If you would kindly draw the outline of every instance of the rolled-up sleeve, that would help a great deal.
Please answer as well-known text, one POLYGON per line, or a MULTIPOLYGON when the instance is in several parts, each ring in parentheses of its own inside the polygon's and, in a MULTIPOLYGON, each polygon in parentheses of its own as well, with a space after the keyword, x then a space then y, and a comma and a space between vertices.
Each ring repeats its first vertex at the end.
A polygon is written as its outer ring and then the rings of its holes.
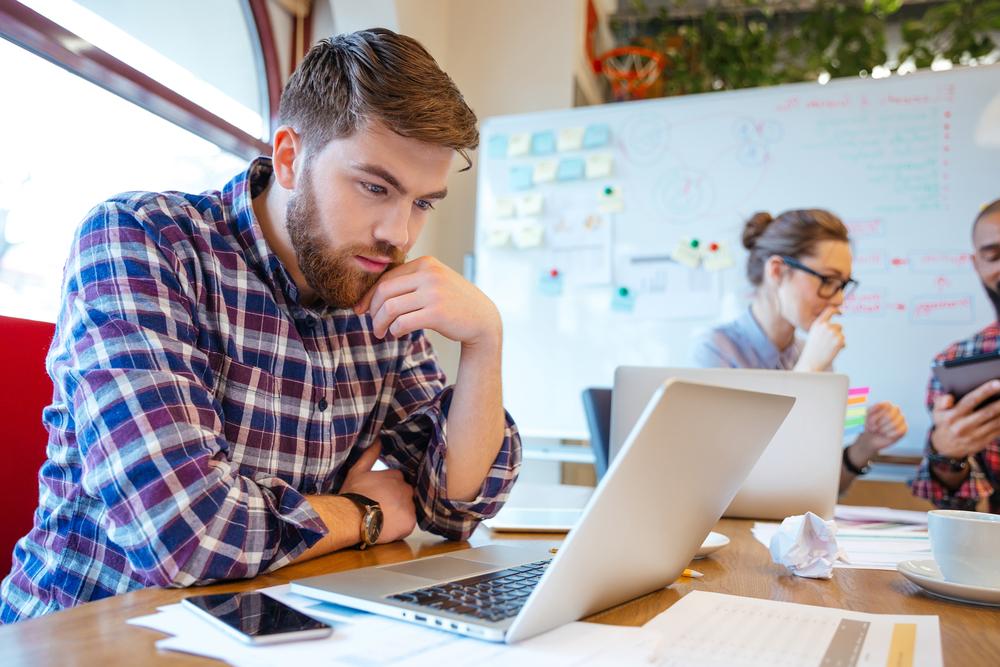
POLYGON ((521 443, 514 420, 506 411, 502 445, 487 474, 476 498, 470 501, 448 500, 444 491, 447 487, 446 453, 447 449, 447 419, 453 388, 444 386, 445 378, 438 365, 429 341, 422 331, 411 334, 408 351, 401 360, 400 370, 382 432, 383 456, 389 465, 402 470, 408 482, 414 486, 418 525, 424 529, 451 539, 462 540, 470 536, 481 520, 494 516, 504 504, 517 477, 521 463, 521 443))
POLYGON ((228 458, 230 447, 224 438, 221 408, 211 391, 213 376, 206 353, 198 347, 199 335, 192 299, 194 281, 171 248, 169 239, 160 238, 156 220, 109 202, 91 212, 78 233, 67 267, 66 300, 49 369, 68 406, 82 460, 80 483, 84 493, 99 500, 107 509, 102 518, 109 537, 124 552, 132 569, 150 585, 184 586, 224 579, 251 577, 288 563, 326 534, 326 527, 301 494, 277 477, 242 477, 228 458))

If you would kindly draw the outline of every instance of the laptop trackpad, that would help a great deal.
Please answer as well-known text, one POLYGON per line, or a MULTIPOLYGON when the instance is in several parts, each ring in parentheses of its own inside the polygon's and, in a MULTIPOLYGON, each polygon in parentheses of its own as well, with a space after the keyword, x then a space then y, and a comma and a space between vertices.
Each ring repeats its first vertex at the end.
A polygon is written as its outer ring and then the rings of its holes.
POLYGON ((443 556, 422 560, 418 560, 391 566, 385 566, 380 569, 408 575, 437 580, 456 579, 498 569, 496 565, 475 562, 468 560, 443 556))

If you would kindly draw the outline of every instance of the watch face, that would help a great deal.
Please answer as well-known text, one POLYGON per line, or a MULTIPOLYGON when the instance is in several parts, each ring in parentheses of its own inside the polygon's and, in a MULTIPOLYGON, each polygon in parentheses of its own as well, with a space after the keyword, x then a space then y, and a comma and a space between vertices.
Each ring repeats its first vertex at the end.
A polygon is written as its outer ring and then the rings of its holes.
POLYGON ((381 509, 377 506, 369 506, 368 510, 365 514, 363 524, 364 542, 370 545, 376 542, 381 532, 383 521, 383 517, 381 509))

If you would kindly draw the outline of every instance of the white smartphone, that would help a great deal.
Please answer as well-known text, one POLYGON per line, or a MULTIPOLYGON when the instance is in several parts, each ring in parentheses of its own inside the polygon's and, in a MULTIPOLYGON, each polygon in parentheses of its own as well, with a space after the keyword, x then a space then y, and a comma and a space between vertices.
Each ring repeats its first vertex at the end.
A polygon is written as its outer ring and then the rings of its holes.
POLYGON ((182 605, 202 618, 240 641, 253 645, 259 645, 328 637, 333 631, 332 627, 314 619, 271 597, 255 591, 239 593, 226 593, 194 596, 182 599, 182 605))

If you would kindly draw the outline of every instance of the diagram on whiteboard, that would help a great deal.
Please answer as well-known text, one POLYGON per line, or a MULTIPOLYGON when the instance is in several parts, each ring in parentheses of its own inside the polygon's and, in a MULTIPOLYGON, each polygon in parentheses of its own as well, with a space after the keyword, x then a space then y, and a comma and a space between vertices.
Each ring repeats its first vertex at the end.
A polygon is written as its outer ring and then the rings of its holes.
POLYGON ((578 394, 587 386, 609 386, 617 364, 688 366, 692 345, 705 330, 742 313, 751 297, 741 239, 743 224, 757 210, 778 214, 792 208, 828 208, 844 220, 852 240, 853 276, 861 285, 840 309, 848 345, 835 364, 857 386, 871 387, 872 401, 890 400, 901 406, 911 427, 903 454, 921 450, 928 426, 923 394, 934 354, 986 324, 993 311, 972 268, 968 229, 979 206, 1000 196, 1000 126, 996 90, 1000 89, 1000 64, 875 80, 852 79, 668 98, 488 119, 482 127, 476 222, 476 284, 499 306, 504 323, 504 386, 509 410, 526 436, 588 437, 578 394))

